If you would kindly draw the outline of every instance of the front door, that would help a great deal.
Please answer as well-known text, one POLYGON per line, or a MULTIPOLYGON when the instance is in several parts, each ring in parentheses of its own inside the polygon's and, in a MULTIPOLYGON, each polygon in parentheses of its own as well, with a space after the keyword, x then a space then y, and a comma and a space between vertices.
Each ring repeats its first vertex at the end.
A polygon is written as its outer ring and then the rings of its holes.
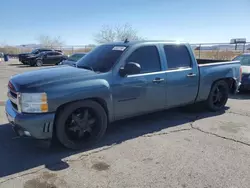
POLYGON ((138 63, 141 67, 141 73, 134 75, 128 75, 123 78, 118 75, 114 82, 113 93, 115 98, 114 101, 115 116, 118 118, 151 112, 165 108, 166 100, 166 73, 162 72, 162 68, 158 50, 157 46, 151 45, 146 45, 148 46, 143 46, 136 49, 129 55, 124 64, 131 62, 138 63))
POLYGON ((192 59, 190 55, 190 50, 184 45, 170 45, 165 44, 164 48, 168 70, 166 71, 167 87, 167 101, 168 107, 173 107, 188 104, 194 102, 198 92, 199 80, 199 73, 197 65, 193 64, 196 63, 192 59))
POLYGON ((146 107, 147 106, 145 102, 146 101, 147 85, 147 80, 144 76, 132 77, 121 77, 118 75, 116 79, 114 81, 112 88, 113 99, 114 105, 114 113, 115 119, 118 119, 136 115, 143 112, 143 111, 146 107))

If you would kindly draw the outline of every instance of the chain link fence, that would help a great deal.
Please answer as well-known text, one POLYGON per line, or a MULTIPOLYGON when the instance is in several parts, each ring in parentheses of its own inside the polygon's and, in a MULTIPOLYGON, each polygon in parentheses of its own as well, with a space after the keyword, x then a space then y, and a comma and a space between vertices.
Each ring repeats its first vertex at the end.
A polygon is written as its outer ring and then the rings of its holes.
POLYGON ((88 52, 92 50, 95 46, 93 45, 87 45, 69 46, 52 46, 54 47, 41 46, 35 45, 37 46, 24 46, 16 47, 10 46, 0 47, 0 52, 1 52, 14 56, 21 53, 26 53, 30 52, 35 49, 40 48, 45 48, 57 50, 61 50, 65 55, 72 55, 73 53, 82 52, 88 52))
MULTIPOLYGON (((195 54, 196 58, 201 59, 207 59, 226 60, 230 60, 236 56, 241 54, 244 53, 250 53, 250 43, 241 44, 235 45, 236 44, 222 43, 200 43, 196 44, 191 44, 191 46, 195 54)), ((55 50, 60 50, 66 55, 70 55, 74 53, 81 52, 88 52, 92 50, 95 46, 93 45, 83 45, 71 46, 67 45, 69 46, 48 47, 47 46, 46 48, 57 49, 55 50)), ((17 54, 30 52, 35 49, 38 48, 45 48, 45 47, 41 46, 30 47, 26 46, 21 46, 23 47, 7 47, 1 48, 0 46, 0 52, 6 53, 9 54, 17 54)))
POLYGON ((201 59, 206 59, 225 60, 230 60, 234 58, 234 57, 243 53, 250 53, 250 43, 240 44, 235 45, 237 44, 221 43, 203 43, 199 44, 191 44, 191 46, 195 54, 196 58, 201 59))

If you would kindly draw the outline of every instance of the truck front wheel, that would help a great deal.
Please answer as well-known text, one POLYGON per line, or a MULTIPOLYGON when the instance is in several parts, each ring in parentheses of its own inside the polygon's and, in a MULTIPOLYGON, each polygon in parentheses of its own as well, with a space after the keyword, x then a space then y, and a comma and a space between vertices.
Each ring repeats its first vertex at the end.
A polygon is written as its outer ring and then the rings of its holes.
POLYGON ((102 106, 98 103, 90 100, 80 101, 71 103, 66 106, 61 110, 57 116, 55 125, 56 127, 56 135, 59 141, 66 147, 70 149, 85 149, 91 146, 101 139, 104 135, 106 131, 107 125, 107 115, 105 111, 102 106))
POLYGON ((208 98, 206 102, 206 105, 210 111, 218 111, 222 110, 225 106, 227 102, 229 94, 229 87, 226 81, 222 80, 215 82, 212 87, 208 98))

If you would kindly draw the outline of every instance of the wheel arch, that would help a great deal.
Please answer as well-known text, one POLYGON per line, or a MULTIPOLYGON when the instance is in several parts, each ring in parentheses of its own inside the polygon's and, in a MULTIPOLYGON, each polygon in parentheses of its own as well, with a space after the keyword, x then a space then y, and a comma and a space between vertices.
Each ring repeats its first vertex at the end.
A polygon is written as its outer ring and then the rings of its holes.
POLYGON ((235 92, 237 88, 237 83, 235 79, 231 77, 226 77, 228 78, 221 78, 213 81, 212 86, 211 84, 210 90, 210 92, 214 84, 218 82, 219 81, 224 81, 228 84, 229 88, 229 92, 232 94, 235 93, 235 92))
POLYGON ((55 122, 58 117, 59 113, 64 110, 65 107, 70 104, 76 102, 90 100, 94 101, 101 105, 105 111, 107 116, 107 121, 108 121, 107 123, 111 122, 110 121, 109 112, 107 104, 105 100, 101 98, 97 97, 92 97, 94 98, 87 98, 80 100, 76 100, 68 102, 63 104, 58 107, 55 113, 55 117, 53 129, 53 137, 55 137, 56 129, 55 122))
POLYGON ((104 109, 108 118, 108 122, 109 120, 109 112, 106 101, 103 99, 98 97, 95 97, 91 98, 87 98, 80 100, 76 100, 68 102, 63 104, 58 107, 55 114, 55 119, 61 111, 68 105, 75 102, 90 100, 94 101, 100 104, 104 109))

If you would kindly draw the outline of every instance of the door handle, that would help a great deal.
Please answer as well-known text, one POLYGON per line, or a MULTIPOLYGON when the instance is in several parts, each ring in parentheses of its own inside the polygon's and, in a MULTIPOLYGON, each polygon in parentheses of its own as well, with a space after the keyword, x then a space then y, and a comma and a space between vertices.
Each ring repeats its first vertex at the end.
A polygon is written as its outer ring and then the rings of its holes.
POLYGON ((187 73, 187 77, 195 77, 197 75, 193 73, 189 73, 188 75, 187 73))
POLYGON ((164 79, 162 78, 156 78, 151 82, 155 83, 159 83, 164 81, 164 79))

